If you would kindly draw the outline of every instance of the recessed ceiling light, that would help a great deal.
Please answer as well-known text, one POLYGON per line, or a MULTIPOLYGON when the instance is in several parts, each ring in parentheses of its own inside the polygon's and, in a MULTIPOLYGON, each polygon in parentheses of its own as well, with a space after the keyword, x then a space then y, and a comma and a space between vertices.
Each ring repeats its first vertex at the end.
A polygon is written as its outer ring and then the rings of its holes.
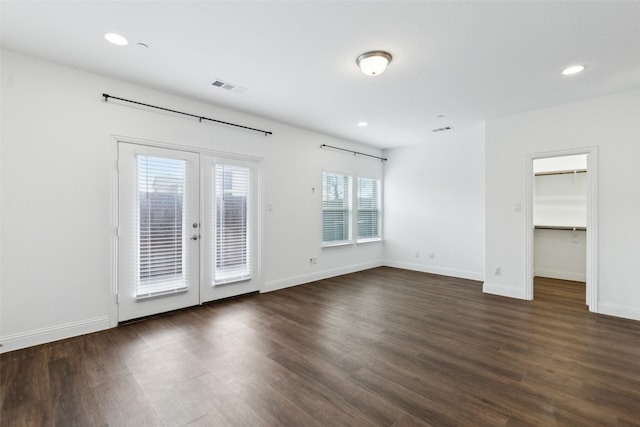
POLYGON ((114 33, 106 33, 104 36, 105 39, 111 43, 120 46, 125 46, 129 43, 128 42, 126 38, 118 34, 114 33))
POLYGON ((361 121, 357 123, 357 126, 361 127, 365 127, 369 125, 368 124, 366 121, 361 121))
POLYGON ((571 75, 579 73, 585 69, 586 68, 582 65, 573 65, 563 70, 562 73, 564 75, 571 75))

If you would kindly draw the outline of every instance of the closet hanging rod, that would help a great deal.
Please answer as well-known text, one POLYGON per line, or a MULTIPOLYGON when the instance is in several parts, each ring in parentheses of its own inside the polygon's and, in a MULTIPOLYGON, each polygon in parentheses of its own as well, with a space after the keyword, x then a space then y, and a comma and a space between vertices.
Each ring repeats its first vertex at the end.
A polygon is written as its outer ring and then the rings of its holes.
POLYGON ((565 170, 561 171, 545 172, 540 172, 533 174, 536 176, 560 175, 564 174, 586 173, 588 169, 576 169, 574 170, 565 170))
POLYGON ((556 230, 580 231, 586 231, 586 227, 579 227, 559 226, 539 226, 538 225, 534 226, 535 229, 556 230))
POLYGON ((329 148, 346 152, 353 153, 355 157, 355 155, 360 155, 378 159, 382 161, 387 161, 388 159, 386 158, 368 154, 356 151, 341 148, 325 144, 321 144, 320 148, 329 148))
POLYGON ((103 93, 102 95, 106 103, 109 99, 109 98, 121 101, 143 106, 160 110, 174 113, 196 118, 201 122, 204 120, 245 129, 261 133, 264 133, 265 136, 273 134, 272 132, 241 125, 223 121, 180 111, 158 106, 153 105, 109 95, 110 94, 103 93))

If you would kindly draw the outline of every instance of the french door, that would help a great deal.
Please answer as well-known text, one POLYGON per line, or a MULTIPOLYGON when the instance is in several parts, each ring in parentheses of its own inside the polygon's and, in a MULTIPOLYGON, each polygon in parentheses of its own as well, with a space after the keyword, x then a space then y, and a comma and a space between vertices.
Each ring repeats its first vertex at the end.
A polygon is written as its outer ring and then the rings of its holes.
POLYGON ((195 305, 204 302, 259 290, 259 282, 256 277, 258 210, 256 200, 257 176, 255 164, 210 157, 192 152, 120 142, 118 146, 119 193, 118 226, 118 320, 122 321, 195 305))
POLYGON ((199 300, 200 219, 199 194, 199 155, 195 153, 123 143, 119 143, 118 152, 119 186, 119 242, 118 319, 122 321, 198 304, 199 300))
POLYGON ((203 206, 204 219, 202 231, 203 265, 203 279, 201 285, 201 301, 204 302, 252 292, 259 290, 259 281, 257 277, 258 243, 258 214, 256 193, 258 177, 255 163, 229 160, 224 158, 202 157, 202 170, 205 202, 203 206))

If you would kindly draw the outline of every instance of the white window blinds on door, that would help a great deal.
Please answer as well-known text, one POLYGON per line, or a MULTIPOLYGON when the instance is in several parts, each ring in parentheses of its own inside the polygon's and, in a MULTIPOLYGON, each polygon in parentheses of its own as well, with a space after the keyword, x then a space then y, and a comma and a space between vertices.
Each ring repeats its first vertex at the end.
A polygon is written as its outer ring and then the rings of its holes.
POLYGON ((214 164, 214 190, 213 201, 215 205, 213 210, 214 216, 212 235, 215 236, 214 241, 213 259, 214 285, 236 282, 250 279, 252 275, 249 203, 252 203, 251 196, 251 170, 247 167, 225 164, 214 164))
POLYGON ((137 171, 136 230, 137 234, 136 267, 137 272, 136 289, 136 298, 142 298, 180 291, 187 289, 185 240, 186 232, 184 225, 186 216, 184 194, 186 178, 186 160, 136 155, 137 171))
POLYGON ((380 185, 380 181, 374 179, 358 177, 357 180, 357 235, 358 241, 374 239, 379 239, 381 236, 381 208, 380 185))

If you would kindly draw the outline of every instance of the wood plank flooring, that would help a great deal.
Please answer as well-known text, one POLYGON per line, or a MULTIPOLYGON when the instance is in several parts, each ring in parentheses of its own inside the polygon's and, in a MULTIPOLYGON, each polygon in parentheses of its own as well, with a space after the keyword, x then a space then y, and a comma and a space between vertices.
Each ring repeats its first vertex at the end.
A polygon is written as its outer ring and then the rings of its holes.
POLYGON ((1 426, 397 426, 640 426, 640 322, 589 313, 584 304, 584 284, 537 278, 533 303, 483 294, 478 282, 383 267, 265 294, 258 294, 196 307, 101 332, 0 355, 1 426))

